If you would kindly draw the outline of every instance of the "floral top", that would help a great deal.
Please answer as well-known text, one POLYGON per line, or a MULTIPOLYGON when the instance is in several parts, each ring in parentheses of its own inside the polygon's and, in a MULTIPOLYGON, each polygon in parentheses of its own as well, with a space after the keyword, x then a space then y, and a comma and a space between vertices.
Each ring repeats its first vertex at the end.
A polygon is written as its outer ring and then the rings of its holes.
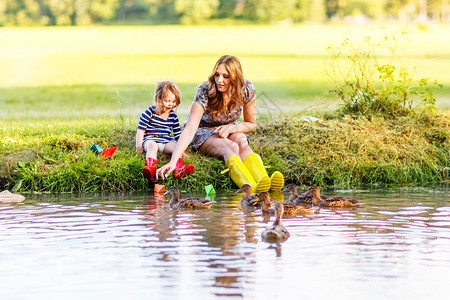
MULTIPOLYGON (((238 120, 242 112, 242 105, 224 113, 214 112, 210 112, 207 106, 209 98, 208 97, 208 92, 207 85, 203 84, 198 89, 194 101, 202 106, 204 110, 204 113, 202 117, 196 133, 191 143, 191 147, 196 150, 213 134, 216 127, 223 125, 234 123, 238 120)), ((250 81, 246 80, 242 90, 243 104, 247 103, 255 97, 256 93, 254 85, 250 81)))

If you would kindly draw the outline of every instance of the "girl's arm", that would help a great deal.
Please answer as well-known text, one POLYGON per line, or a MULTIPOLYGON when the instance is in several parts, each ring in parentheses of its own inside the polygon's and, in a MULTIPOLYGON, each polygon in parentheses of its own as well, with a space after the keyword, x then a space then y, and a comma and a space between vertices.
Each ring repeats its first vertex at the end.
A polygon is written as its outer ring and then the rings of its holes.
POLYGON ((141 154, 144 153, 142 146, 143 140, 143 138, 145 130, 138 129, 136 135, 136 151, 141 154))
POLYGON ((172 126, 172 130, 174 137, 176 141, 178 140, 181 134, 181 129, 178 116, 176 115, 175 114, 175 119, 173 124, 172 126))
POLYGON ((215 134, 223 138, 227 138, 229 134, 234 133, 242 132, 243 133, 253 132, 256 128, 256 95, 250 101, 244 104, 243 108, 244 122, 236 124, 229 124, 220 126, 215 130, 215 134))
POLYGON ((204 113, 204 109, 199 103, 193 102, 186 125, 183 130, 180 137, 177 142, 174 150, 171 156, 170 162, 160 168, 156 172, 156 179, 161 178, 167 178, 171 172, 175 169, 176 163, 188 146, 192 140, 197 130, 200 123, 201 118, 204 113))

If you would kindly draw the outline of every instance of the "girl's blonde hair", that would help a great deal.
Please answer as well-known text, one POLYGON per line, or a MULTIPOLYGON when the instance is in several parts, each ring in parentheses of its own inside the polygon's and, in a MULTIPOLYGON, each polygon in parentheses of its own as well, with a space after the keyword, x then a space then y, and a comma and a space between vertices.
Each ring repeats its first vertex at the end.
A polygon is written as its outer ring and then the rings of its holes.
POLYGON ((208 109, 213 112, 217 112, 224 113, 226 109, 230 110, 243 104, 243 97, 242 90, 245 84, 244 79, 243 73, 240 62, 235 56, 229 55, 224 55, 218 59, 206 83, 207 84, 209 101, 208 102, 208 109), (228 92, 230 95, 232 100, 228 105, 226 108, 223 102, 223 97, 222 93, 217 91, 217 89, 214 77, 220 64, 223 64, 228 72, 231 83, 228 92))
POLYGON ((175 97, 175 102, 177 107, 180 103, 180 92, 178 88, 174 82, 170 81, 163 81, 158 83, 155 92, 154 98, 156 106, 155 111, 158 114, 162 113, 162 103, 163 99, 169 91, 173 93, 175 97))

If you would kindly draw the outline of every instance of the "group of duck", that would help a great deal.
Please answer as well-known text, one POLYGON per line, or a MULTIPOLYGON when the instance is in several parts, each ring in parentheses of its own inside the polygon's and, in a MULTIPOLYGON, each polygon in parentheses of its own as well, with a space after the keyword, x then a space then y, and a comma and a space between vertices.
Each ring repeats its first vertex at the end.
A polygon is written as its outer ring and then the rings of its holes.
MULTIPOLYGON (((275 214, 275 221, 262 232, 261 237, 265 242, 281 242, 287 239, 290 234, 283 225, 281 220, 284 215, 292 216, 316 213, 322 207, 336 208, 357 207, 366 205, 353 199, 339 196, 332 196, 328 197, 320 194, 320 189, 316 186, 311 186, 302 194, 298 196, 298 189, 296 185, 292 183, 286 186, 281 192, 290 192, 289 200, 284 202, 273 201, 268 192, 263 192, 253 195, 251 185, 245 184, 234 194, 243 193, 240 204, 243 209, 261 209, 262 213, 275 214)), ((181 198, 180 191, 176 186, 171 186, 163 195, 172 194, 169 204, 170 209, 189 209, 208 208, 215 203, 209 200, 195 197, 181 198)))

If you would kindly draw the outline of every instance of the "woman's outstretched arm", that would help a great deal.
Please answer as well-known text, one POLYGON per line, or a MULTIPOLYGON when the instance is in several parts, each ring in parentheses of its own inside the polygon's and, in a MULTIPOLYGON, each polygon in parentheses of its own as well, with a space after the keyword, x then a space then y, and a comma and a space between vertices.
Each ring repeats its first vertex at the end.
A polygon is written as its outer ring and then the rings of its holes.
POLYGON ((161 178, 163 179, 168 177, 175 168, 178 160, 182 155, 192 140, 197 130, 200 123, 201 118, 204 113, 204 108, 199 104, 193 101, 187 122, 177 142, 174 150, 171 156, 170 162, 160 168, 156 172, 156 179, 161 178))

